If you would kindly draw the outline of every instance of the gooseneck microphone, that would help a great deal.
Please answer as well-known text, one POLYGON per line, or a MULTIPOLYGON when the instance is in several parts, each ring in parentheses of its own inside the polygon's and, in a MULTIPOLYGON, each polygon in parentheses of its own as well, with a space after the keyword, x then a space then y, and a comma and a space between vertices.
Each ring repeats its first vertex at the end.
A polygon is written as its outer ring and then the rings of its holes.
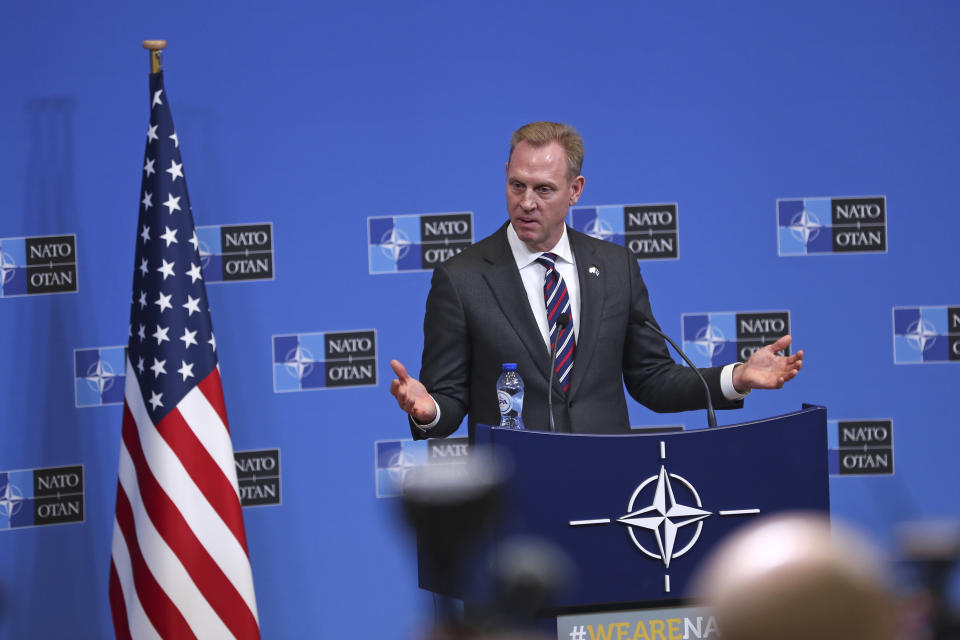
POLYGON ((556 338, 551 341, 551 348, 549 378, 550 381, 548 391, 548 404, 549 426, 551 432, 555 431, 554 417, 552 411, 552 400, 553 382, 555 375, 556 355, 557 345, 561 333, 569 324, 571 315, 567 312, 563 312, 557 317, 556 324, 557 329, 556 338))
POLYGON ((646 327, 650 329, 669 342, 686 363, 697 375, 704 387, 707 403, 708 425, 711 429, 717 426, 716 417, 708 384, 699 370, 689 359, 673 340, 663 332, 643 314, 637 311, 633 311, 633 317, 646 327))

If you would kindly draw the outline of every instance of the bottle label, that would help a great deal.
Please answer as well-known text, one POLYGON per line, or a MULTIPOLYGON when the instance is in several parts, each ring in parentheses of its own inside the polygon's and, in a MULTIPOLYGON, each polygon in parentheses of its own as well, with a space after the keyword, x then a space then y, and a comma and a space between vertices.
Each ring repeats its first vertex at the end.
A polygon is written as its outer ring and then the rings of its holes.
POLYGON ((497 393, 498 397, 499 409, 501 414, 504 415, 508 413, 513 407, 512 406, 513 404, 511 395, 507 392, 499 389, 497 393))

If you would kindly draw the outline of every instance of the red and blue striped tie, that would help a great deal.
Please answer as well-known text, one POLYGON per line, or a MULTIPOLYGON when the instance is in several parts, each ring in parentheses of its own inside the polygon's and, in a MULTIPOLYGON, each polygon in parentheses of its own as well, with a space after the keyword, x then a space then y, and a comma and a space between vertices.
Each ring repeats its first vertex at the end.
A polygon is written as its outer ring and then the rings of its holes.
POLYGON ((567 286, 554 266, 558 256, 553 253, 544 253, 535 260, 546 268, 544 287, 544 296, 550 335, 551 346, 556 345, 555 371, 560 387, 564 393, 568 392, 570 385, 570 374, 574 360, 575 343, 573 320, 567 286), (571 315, 567 326, 558 332, 557 321, 560 315, 566 313, 571 315))

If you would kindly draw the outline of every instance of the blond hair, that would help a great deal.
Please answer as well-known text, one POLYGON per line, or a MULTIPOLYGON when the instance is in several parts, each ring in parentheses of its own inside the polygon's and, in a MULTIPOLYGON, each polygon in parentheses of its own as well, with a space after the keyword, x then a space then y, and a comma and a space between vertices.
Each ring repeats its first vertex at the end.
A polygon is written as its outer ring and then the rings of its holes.
POLYGON ((567 124, 544 121, 539 121, 523 125, 512 134, 510 145, 510 155, 508 159, 508 163, 516 146, 521 142, 526 142, 534 147, 541 147, 555 141, 563 147, 566 157, 568 178, 572 180, 581 174, 584 152, 584 144, 582 138, 575 128, 567 124))

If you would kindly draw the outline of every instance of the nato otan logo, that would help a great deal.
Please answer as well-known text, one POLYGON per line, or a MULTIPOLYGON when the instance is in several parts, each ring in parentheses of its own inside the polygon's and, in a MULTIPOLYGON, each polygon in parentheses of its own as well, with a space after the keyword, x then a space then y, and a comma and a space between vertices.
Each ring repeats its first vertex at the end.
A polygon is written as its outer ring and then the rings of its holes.
MULTIPOLYGON (((784 334, 790 333, 790 311, 753 311, 749 312, 719 312, 682 314, 683 349, 694 364, 699 367, 719 366, 738 361, 745 361, 759 348, 771 344, 784 334)), ((789 356, 789 348, 780 353, 789 356)))
POLYGON ((0 530, 79 522, 84 522, 84 474, 83 465, 61 467, 0 471, 0 530))
POLYGON ((243 507, 281 504, 280 457, 280 449, 269 449, 265 450, 235 451, 234 454, 236 471, 240 494, 240 500, 243 507))
POLYGON ((74 380, 75 404, 76 408, 122 404, 124 397, 125 365, 125 347, 121 346, 87 348, 74 350, 74 380))
POLYGON ((409 472, 416 467, 427 464, 460 463, 464 462, 469 454, 468 438, 444 438, 415 441, 411 439, 399 440, 383 440, 375 442, 375 475, 376 497, 381 498, 396 497, 401 495, 404 480, 409 472))
POLYGON ((778 239, 778 251, 780 256, 794 256, 845 253, 885 253, 887 249, 886 196, 860 197, 783 199, 777 199, 778 239))
POLYGON ((863 419, 861 420, 828 420, 829 471, 832 476, 894 475, 893 449, 893 427, 891 419, 863 419))
POLYGON ((369 274, 377 274, 431 270, 451 257, 461 252, 473 243, 473 212, 421 214, 371 217, 367 218, 369 274))
POLYGON ((960 305, 949 306, 893 307, 894 342, 894 363, 899 364, 918 364, 960 362, 960 305))
POLYGON ((260 223, 258 224, 201 226, 196 228, 196 232, 203 276, 207 283, 214 283, 255 280, 274 280, 274 255, 272 223, 260 223))
POLYGON ((576 230, 596 238, 612 242, 628 248, 640 260, 663 259, 678 259, 678 207, 676 203, 658 204, 612 205, 589 207, 574 207, 569 210, 570 226, 576 230))
POLYGON ((0 238, 0 298, 29 295, 76 292, 78 287, 76 249, 76 235, 61 235, 55 236, 0 238))
POLYGON ((376 330, 356 330, 354 331, 328 332, 276 335, 272 337, 274 378, 274 389, 275 393, 335 388, 377 386, 377 375, 376 330))

